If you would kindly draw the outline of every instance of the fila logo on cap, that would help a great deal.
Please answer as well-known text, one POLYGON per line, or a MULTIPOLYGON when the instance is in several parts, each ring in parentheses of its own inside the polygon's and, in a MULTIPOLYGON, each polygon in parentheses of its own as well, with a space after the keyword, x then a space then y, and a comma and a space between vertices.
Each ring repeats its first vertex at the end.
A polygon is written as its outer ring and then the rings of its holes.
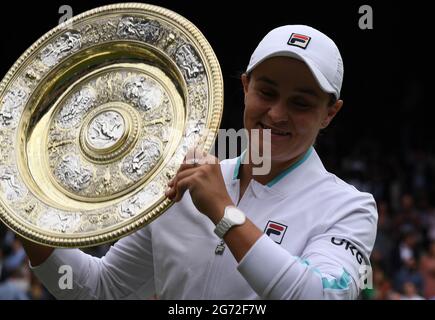
POLYGON ((287 226, 273 221, 269 221, 265 229, 265 233, 274 241, 280 245, 282 241, 285 233, 287 229, 287 226))
POLYGON ((299 47, 305 49, 308 45, 311 39, 311 37, 300 34, 292 33, 292 34, 288 42, 288 45, 291 45, 299 47))

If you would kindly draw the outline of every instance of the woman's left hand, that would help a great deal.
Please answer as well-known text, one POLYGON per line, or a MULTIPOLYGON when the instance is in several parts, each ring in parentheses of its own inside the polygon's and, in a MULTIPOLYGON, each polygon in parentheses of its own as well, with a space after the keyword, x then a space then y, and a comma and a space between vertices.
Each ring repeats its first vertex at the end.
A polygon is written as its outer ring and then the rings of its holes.
POLYGON ((229 205, 234 205, 227 191, 220 167, 219 160, 215 157, 211 155, 203 155, 194 157, 194 153, 189 152, 184 162, 180 167, 175 177, 168 184, 169 187, 165 194, 167 197, 176 202, 180 201, 187 189, 189 190, 192 200, 197 209, 211 219, 215 224, 219 222, 223 216, 225 207, 229 205))

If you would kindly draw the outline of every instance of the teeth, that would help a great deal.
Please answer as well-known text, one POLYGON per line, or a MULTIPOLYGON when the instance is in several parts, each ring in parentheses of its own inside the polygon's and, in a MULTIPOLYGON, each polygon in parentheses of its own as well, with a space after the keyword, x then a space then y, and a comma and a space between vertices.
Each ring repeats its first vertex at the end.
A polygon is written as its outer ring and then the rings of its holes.
POLYGON ((270 129, 272 134, 275 134, 285 136, 289 135, 289 133, 287 132, 285 132, 278 130, 275 129, 263 124, 260 125, 265 129, 270 129))

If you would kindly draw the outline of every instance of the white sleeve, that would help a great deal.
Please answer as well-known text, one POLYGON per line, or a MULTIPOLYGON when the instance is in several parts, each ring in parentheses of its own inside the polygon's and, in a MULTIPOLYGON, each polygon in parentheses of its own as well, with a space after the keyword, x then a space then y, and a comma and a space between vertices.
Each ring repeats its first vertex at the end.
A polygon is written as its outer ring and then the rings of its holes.
POLYGON ((147 298, 154 294, 154 277, 152 247, 149 229, 146 227, 120 240, 113 246, 109 250, 103 258, 92 257, 78 249, 56 249, 45 262, 38 266, 31 268, 36 275, 51 293, 58 299, 142 299, 147 298), (59 280, 63 283, 65 272, 59 273, 59 268, 63 265, 70 266, 72 271, 72 288, 60 289, 59 280))
POLYGON ((376 236, 377 215, 376 206, 374 200, 358 208, 343 215, 341 219, 323 233, 311 238, 300 257, 294 256, 267 236, 263 235, 253 246, 239 263, 238 270, 260 297, 264 299, 356 299, 360 292, 363 280, 370 276, 370 265, 369 258, 376 236))

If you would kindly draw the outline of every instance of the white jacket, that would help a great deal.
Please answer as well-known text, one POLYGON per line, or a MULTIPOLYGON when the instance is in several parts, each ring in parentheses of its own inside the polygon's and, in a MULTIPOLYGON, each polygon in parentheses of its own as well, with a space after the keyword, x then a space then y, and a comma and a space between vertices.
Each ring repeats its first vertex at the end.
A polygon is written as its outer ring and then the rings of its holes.
MULTIPOLYGON (((369 257, 376 237, 377 211, 372 195, 360 192, 325 170, 316 152, 311 148, 304 159, 288 169, 266 186, 252 180, 238 206, 265 234, 259 239, 238 265, 228 248, 220 255, 214 253, 220 241, 214 233, 214 224, 195 208, 187 191, 182 200, 149 225, 117 242, 102 259, 89 256, 78 249, 58 249, 41 265, 32 269, 52 294, 60 299, 133 299, 146 298, 154 294, 163 299, 354 299, 358 297, 361 284, 369 267, 369 257), (73 271, 73 289, 59 289, 59 279, 64 275, 58 272, 61 265, 70 265, 73 271)), ((228 191, 234 202, 238 201, 240 188, 237 177, 240 164, 240 158, 222 161, 221 167, 228 191)))

